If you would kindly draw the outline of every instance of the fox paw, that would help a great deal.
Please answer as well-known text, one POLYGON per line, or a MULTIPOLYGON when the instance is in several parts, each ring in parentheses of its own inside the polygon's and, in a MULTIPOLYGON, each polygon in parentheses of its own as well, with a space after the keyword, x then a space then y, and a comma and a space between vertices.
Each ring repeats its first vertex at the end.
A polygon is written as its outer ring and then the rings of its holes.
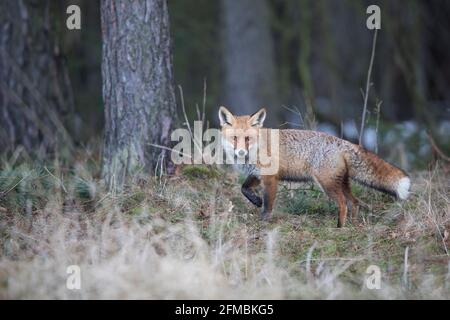
POLYGON ((254 201, 251 202, 256 206, 256 207, 261 208, 263 203, 261 197, 255 197, 254 201))
POLYGON ((262 221, 266 221, 267 222, 271 220, 271 213, 264 211, 262 211, 261 214, 261 219, 262 221))

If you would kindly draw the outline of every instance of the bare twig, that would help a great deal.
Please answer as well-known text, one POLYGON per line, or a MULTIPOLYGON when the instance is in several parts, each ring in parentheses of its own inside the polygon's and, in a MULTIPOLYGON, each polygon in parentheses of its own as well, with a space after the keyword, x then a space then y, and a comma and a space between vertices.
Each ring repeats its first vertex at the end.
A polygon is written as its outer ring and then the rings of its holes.
POLYGON ((206 115, 205 111, 206 105, 206 100, 207 82, 205 77, 204 81, 203 94, 202 111, 202 116, 201 120, 203 125, 205 125, 205 119, 206 115))
POLYGON ((303 117, 299 108, 295 107, 291 108, 284 105, 282 105, 282 107, 291 112, 295 114, 299 117, 300 121, 300 124, 295 124, 291 122, 286 122, 279 126, 282 126, 286 124, 290 124, 305 128, 304 127, 305 125, 305 123, 303 117))
POLYGON ((371 77, 373 66, 375 56, 377 37, 378 30, 376 29, 374 33, 372 46, 372 50, 370 62, 367 77, 365 94, 364 95, 364 104, 362 117, 360 133, 359 138, 359 145, 362 146, 362 138, 363 136, 366 117, 368 100, 371 83, 371 77))
POLYGON ((296 123, 286 121, 279 125, 279 127, 284 127, 282 126, 288 125, 297 126, 302 128, 303 126, 296 123))
POLYGON ((57 181, 63 190, 66 194, 68 193, 61 179, 57 177, 50 172, 46 166, 44 166, 44 170, 52 177, 57 181))
POLYGON ((27 178, 28 178, 29 175, 22 177, 20 180, 9 189, 7 191, 1 192, 0 191, 0 196, 2 197, 6 196, 9 192, 16 188, 19 184, 27 178))
POLYGON ((184 118, 189 132, 194 143, 194 146, 198 149, 201 154, 202 152, 202 144, 197 141, 195 136, 193 132, 189 123, 189 119, 188 119, 186 111, 184 102, 184 98, 183 91, 181 86, 178 86, 180 94, 181 104, 182 109, 184 118))
POLYGON ((156 147, 161 149, 170 151, 175 152, 179 154, 187 157, 192 158, 192 156, 188 154, 175 150, 172 148, 156 144, 149 143, 148 145, 151 146, 156 147))
POLYGON ((383 102, 384 101, 378 101, 376 105, 376 111, 377 115, 375 131, 376 142, 375 149, 375 153, 378 154, 378 138, 379 122, 380 118, 381 106, 383 102))
POLYGON ((437 145, 435 141, 430 133, 431 132, 427 132, 427 135, 433 150, 438 155, 444 160, 448 162, 450 162, 450 157, 446 156, 443 152, 437 145))
MULTIPOLYGON (((26 73, 24 73, 11 56, 5 55, 12 67, 12 69, 15 74, 20 80, 23 85, 29 90, 31 96, 34 100, 47 114, 50 121, 55 127, 58 132, 61 133, 64 138, 64 141, 69 148, 73 150, 73 141, 63 123, 59 118, 58 114, 43 95, 36 87, 33 82, 26 73)), ((35 115, 34 118, 38 118, 41 128, 43 132, 52 130, 51 128, 47 128, 44 124, 39 118, 35 110, 32 110, 33 114, 35 115)), ((17 95, 11 88, 6 88, 10 91, 17 96, 21 105, 30 110, 30 107, 19 97, 17 95)), ((51 133, 46 136, 50 137, 54 136, 54 133, 50 132, 51 133)))
POLYGON ((402 279, 404 287, 407 288, 408 288, 408 261, 409 247, 406 247, 404 255, 404 266, 403 275, 402 279))

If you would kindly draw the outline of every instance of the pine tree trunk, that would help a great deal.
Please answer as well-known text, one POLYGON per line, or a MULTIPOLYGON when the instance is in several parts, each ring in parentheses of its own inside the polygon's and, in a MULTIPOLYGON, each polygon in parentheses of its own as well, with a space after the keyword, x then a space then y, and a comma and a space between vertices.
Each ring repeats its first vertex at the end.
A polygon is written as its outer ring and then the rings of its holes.
POLYGON ((250 114, 256 111, 261 107, 278 108, 277 101, 277 92, 276 88, 273 41, 270 29, 268 4, 266 0, 222 0, 223 14, 223 33, 225 72, 225 103, 232 110, 242 114, 250 114))
POLYGON ((49 150, 55 148, 58 143, 70 144, 70 139, 63 125, 64 120, 71 121, 74 109, 73 98, 64 63, 58 47, 53 40, 50 19, 48 0, 34 1, 1 0, 0 5, 0 152, 13 149, 21 144, 27 151, 35 151, 39 147, 49 150))
POLYGON ((102 0, 101 5, 103 48, 102 66, 103 84, 103 96, 105 107, 105 139, 103 161, 103 177, 110 188, 121 187, 129 176, 141 170, 154 173, 168 162, 169 151, 152 146, 151 144, 167 146, 170 141, 170 135, 175 116, 176 103, 173 82, 168 10, 166 0, 132 1, 118 1, 102 0))

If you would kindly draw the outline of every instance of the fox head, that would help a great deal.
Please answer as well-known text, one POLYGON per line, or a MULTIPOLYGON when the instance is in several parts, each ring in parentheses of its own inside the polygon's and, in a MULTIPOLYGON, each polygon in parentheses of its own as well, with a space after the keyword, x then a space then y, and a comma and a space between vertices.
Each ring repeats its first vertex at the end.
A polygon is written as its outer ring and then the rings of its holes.
POLYGON ((261 128, 266 117, 266 111, 264 107, 252 115, 237 116, 233 115, 228 109, 222 106, 219 110, 218 114, 221 126, 222 142, 224 149, 227 153, 239 159, 246 159, 252 151, 256 151, 258 144, 258 129, 261 128))

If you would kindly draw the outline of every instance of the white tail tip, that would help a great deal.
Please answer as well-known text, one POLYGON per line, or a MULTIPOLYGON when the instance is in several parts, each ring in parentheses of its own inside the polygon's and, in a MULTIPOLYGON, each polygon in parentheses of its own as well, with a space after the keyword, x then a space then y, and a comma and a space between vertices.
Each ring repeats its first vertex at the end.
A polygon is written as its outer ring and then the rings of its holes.
POLYGON ((407 199, 409 195, 409 191, 411 183, 410 178, 408 177, 403 177, 398 181, 397 188, 397 194, 400 199, 405 200, 407 199))

